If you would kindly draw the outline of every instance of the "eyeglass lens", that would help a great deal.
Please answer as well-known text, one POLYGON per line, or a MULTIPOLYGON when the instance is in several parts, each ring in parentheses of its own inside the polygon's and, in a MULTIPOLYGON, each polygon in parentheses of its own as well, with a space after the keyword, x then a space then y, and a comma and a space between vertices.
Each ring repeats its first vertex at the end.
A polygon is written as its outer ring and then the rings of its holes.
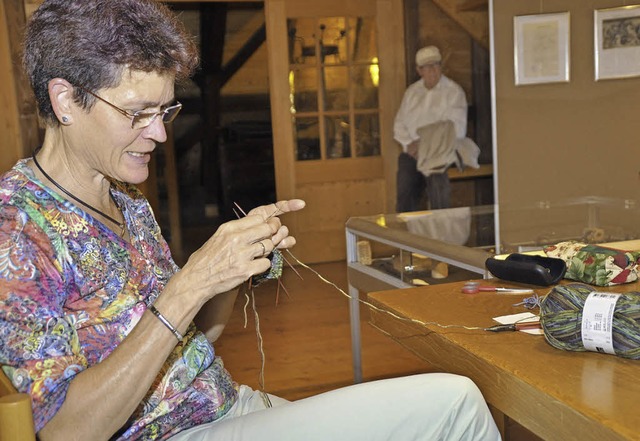
POLYGON ((135 114, 132 119, 132 128, 137 129, 144 128, 148 126, 153 123, 158 116, 162 116, 162 121, 166 124, 172 122, 176 117, 182 108, 182 104, 178 102, 177 104, 169 107, 159 112, 154 112, 144 113, 140 112, 135 114))

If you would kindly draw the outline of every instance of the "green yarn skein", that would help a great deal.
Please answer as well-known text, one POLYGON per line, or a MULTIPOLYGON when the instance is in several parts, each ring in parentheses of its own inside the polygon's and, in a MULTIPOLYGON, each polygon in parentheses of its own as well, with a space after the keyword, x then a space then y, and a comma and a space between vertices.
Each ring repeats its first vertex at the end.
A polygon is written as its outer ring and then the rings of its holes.
MULTIPOLYGON (((585 302, 590 293, 596 290, 593 287, 581 284, 557 285, 547 294, 541 302, 540 313, 540 320, 547 342, 556 348, 569 351, 586 351, 582 341, 582 315, 585 302)), ((613 347, 615 354, 621 357, 632 359, 640 359, 640 292, 635 292, 621 293, 615 307, 612 326, 613 347)))

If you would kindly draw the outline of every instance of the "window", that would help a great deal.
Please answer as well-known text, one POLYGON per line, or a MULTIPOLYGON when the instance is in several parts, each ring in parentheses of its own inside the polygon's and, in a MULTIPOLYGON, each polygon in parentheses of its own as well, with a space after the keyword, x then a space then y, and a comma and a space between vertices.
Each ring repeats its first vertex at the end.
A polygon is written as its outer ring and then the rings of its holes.
POLYGON ((375 22, 371 17, 326 17, 322 18, 300 18, 288 20, 290 74, 289 79, 292 123, 296 148, 294 153, 297 161, 380 156, 380 141, 378 95, 378 60, 377 56, 375 22))

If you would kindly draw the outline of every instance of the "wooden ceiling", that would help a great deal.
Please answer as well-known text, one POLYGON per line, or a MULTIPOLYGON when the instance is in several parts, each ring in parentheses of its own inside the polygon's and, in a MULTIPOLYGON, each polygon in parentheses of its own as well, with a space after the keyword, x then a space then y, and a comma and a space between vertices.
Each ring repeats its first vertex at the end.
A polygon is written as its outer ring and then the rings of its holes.
POLYGON ((485 48, 489 49, 489 25, 488 10, 489 0, 432 0, 433 2, 464 29, 476 41, 485 48))
POLYGON ((487 10, 488 8, 488 4, 489 0, 463 0, 458 2, 457 9, 460 11, 487 10))

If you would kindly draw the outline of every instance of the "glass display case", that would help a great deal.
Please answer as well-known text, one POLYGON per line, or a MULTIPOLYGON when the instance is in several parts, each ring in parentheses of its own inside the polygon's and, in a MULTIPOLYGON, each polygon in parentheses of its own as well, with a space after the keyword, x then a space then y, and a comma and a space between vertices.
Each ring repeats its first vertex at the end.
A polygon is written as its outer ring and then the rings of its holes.
POLYGON ((393 287, 405 287, 482 277, 485 275, 484 263, 486 259, 494 254, 494 214, 492 205, 444 209, 429 211, 350 218, 346 225, 348 262, 349 268, 371 275, 383 283, 372 286, 373 291, 393 287), (444 271, 442 263, 448 265, 448 271, 444 271))
MULTIPOLYGON (((541 201, 531 206, 509 207, 496 207, 492 205, 443 209, 429 211, 356 217, 348 220, 346 224, 347 258, 353 352, 355 382, 361 381, 359 319, 359 291, 370 292, 396 288, 408 288, 419 285, 444 283, 491 277, 485 267, 486 259, 495 255, 519 252, 533 252, 563 241, 576 240, 584 243, 613 244, 640 238, 640 213, 636 201, 597 197, 585 197, 558 201, 541 201)), ((640 249, 636 244, 628 246, 640 249)))

